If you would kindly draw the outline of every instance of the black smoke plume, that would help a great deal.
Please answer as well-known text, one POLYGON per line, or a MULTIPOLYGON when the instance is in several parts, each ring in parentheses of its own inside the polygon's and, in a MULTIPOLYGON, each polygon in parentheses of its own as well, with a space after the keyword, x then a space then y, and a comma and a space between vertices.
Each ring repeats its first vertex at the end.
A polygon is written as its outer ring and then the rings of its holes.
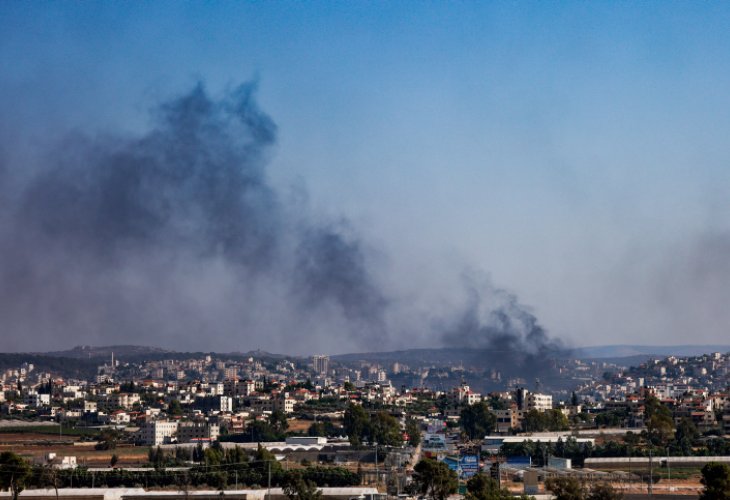
POLYGON ((365 332, 383 333, 385 298, 368 273, 366 256, 356 238, 348 238, 331 224, 298 214, 295 218, 266 179, 266 158, 276 139, 277 127, 255 104, 253 84, 246 84, 218 99, 211 98, 202 86, 157 108, 153 129, 140 137, 72 137, 12 193, 2 168, 3 225, 0 240, 0 312, 6 348, 40 349, 49 344, 58 347, 72 343, 165 343, 168 347, 252 348, 262 344, 292 351, 322 348, 321 340, 338 334, 343 348, 357 349, 369 342, 365 332), (271 337, 282 339, 272 346, 271 337))
MULTIPOLYGON (((347 222, 319 221, 302 205, 283 198, 267 179, 266 164, 278 132, 274 121, 257 107, 254 84, 246 84, 216 100, 200 84, 188 94, 157 107, 150 131, 138 137, 70 135, 36 167, 8 163, 2 153, 10 144, 0 144, 0 318, 5 350, 49 350, 80 344, 147 344, 182 350, 247 350, 259 347, 290 353, 339 352, 384 349, 434 343, 434 338, 395 338, 387 333, 420 330, 402 302, 398 305, 376 280, 365 247, 347 222)), ((446 328, 445 345, 498 354, 495 361, 531 370, 556 348, 532 315, 511 295, 495 288, 470 286, 466 309, 446 328)))
POLYGON ((488 371, 497 370, 507 376, 517 376, 529 379, 549 375, 551 366, 556 358, 565 355, 568 351, 559 340, 550 338, 533 313, 521 303, 514 294, 494 286, 489 279, 475 273, 471 276, 465 276, 464 284, 467 295, 465 307, 445 330, 443 338, 444 345, 468 348, 472 353, 472 361, 479 363, 488 371))

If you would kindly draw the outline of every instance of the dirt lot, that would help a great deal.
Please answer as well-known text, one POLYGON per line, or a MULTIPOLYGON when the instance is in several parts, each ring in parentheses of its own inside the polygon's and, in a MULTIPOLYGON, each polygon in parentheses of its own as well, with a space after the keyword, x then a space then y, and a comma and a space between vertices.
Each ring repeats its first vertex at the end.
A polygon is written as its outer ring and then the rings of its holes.
POLYGON ((295 432, 301 432, 306 433, 311 425, 312 425, 313 421, 309 420, 289 419, 288 422, 288 431, 295 432))
POLYGON ((56 435, 41 433, 0 433, 0 451, 13 451, 36 463, 41 463, 49 452, 55 452, 59 457, 66 456, 76 456, 78 464, 94 467, 103 467, 110 464, 112 454, 116 454, 119 459, 118 465, 123 466, 141 465, 148 462, 149 447, 118 446, 115 450, 96 450, 93 443, 82 443, 79 436, 64 436, 60 438, 56 435))

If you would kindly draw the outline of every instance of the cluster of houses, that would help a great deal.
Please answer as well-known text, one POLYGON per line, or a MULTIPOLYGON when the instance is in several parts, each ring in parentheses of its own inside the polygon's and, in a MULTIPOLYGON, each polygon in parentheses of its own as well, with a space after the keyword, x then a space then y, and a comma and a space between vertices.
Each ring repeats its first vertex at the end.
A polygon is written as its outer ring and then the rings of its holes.
POLYGON ((714 428, 730 434, 730 396, 727 391, 730 371, 730 357, 719 352, 697 357, 656 359, 625 371, 609 373, 601 380, 592 380, 578 386, 570 401, 553 402, 553 395, 523 388, 482 395, 463 382, 447 391, 418 388, 394 387, 376 366, 364 367, 363 372, 368 378, 350 378, 350 371, 342 379, 327 356, 315 356, 306 364, 283 359, 265 362, 250 358, 235 361, 217 360, 207 355, 198 359, 153 361, 139 364, 123 364, 114 359, 100 366, 96 380, 65 380, 42 371, 27 363, 1 374, 0 411, 5 414, 22 414, 42 420, 77 421, 90 425, 138 428, 137 437, 140 444, 155 445, 171 442, 188 443, 216 441, 221 434, 243 434, 254 420, 267 420, 276 411, 288 416, 304 407, 316 413, 318 402, 340 402, 330 416, 338 418, 348 402, 369 403, 402 409, 402 413, 416 415, 408 409, 418 405, 417 414, 424 417, 438 415, 457 420, 461 407, 482 401, 502 403, 490 407, 496 418, 496 434, 514 434, 522 431, 525 415, 535 411, 560 410, 576 427, 600 425, 599 414, 614 415, 609 425, 641 428, 644 424, 644 399, 652 393, 673 412, 674 420, 691 419, 700 431, 714 428), (436 401, 446 402, 437 408, 436 401))

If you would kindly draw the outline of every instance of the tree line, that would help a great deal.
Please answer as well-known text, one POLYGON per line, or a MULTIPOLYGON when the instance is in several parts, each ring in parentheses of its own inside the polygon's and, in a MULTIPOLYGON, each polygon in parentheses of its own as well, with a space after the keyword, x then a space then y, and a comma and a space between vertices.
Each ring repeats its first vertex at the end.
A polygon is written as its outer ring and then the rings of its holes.
POLYGON ((84 467, 72 469, 58 469, 45 465, 32 465, 14 452, 3 452, 0 456, 0 488, 10 490, 15 500, 20 492, 27 488, 44 488, 137 487, 154 488, 175 487, 182 490, 190 488, 206 487, 222 490, 235 485, 241 487, 297 485, 303 487, 309 485, 319 487, 344 487, 360 485, 361 479, 358 474, 341 467, 309 467, 290 471, 284 470, 273 454, 260 446, 252 456, 240 448, 224 449, 219 446, 211 446, 203 451, 202 462, 186 470, 169 470, 159 464, 168 463, 162 451, 154 451, 157 467, 144 471, 114 468, 100 472, 93 472, 84 467))

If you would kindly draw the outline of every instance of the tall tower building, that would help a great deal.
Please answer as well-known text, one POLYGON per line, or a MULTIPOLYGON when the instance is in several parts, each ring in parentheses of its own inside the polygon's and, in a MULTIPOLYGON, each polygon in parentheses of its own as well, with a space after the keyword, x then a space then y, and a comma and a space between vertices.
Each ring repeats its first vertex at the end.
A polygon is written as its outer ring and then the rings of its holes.
POLYGON ((325 355, 313 355, 312 358, 312 362, 313 370, 320 375, 326 375, 328 371, 329 365, 329 356, 325 355))

